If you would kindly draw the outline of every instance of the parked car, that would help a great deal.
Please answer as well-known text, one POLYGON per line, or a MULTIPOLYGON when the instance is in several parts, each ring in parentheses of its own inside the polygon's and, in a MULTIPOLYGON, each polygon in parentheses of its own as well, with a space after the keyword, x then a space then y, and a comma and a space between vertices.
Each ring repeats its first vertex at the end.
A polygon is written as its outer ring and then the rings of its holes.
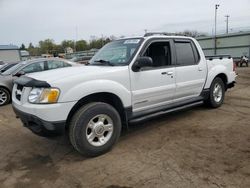
POLYGON ((79 153, 89 156, 97 156, 109 151, 119 138, 122 126, 132 122, 137 122, 171 112, 201 104, 204 102, 212 108, 220 107, 224 101, 225 91, 234 86, 236 75, 232 58, 219 56, 206 58, 199 44, 195 39, 187 37, 168 36, 152 33, 139 38, 129 38, 117 40, 107 44, 90 60, 87 66, 69 68, 39 73, 20 78, 15 81, 13 92, 13 109, 25 126, 35 133, 41 136, 51 136, 51 134, 68 133, 72 145, 79 153))
POLYGON ((16 65, 17 64, 19 63, 17 62, 13 63, 8 63, 4 64, 1 68, 0 66, 0 73, 2 73, 9 69, 10 68, 16 65))
POLYGON ((79 65, 77 64, 63 59, 55 58, 39 58, 41 59, 37 59, 25 61, 18 63, 0 74, 0 106, 4 105, 9 103, 11 99, 11 95, 13 84, 13 80, 22 75, 27 74, 44 71, 54 69, 66 67, 69 67, 79 65))

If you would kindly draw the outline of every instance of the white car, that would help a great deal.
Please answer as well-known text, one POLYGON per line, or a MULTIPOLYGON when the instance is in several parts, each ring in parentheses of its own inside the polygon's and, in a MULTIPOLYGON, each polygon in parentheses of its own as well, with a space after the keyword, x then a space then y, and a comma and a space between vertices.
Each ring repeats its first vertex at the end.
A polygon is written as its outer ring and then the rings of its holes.
POLYGON ((177 110, 205 103, 214 108, 221 106, 224 100, 225 91, 234 86, 236 75, 232 58, 219 56, 206 59, 201 48, 195 39, 187 37, 168 36, 151 33, 143 37, 122 39, 114 41, 104 46, 90 61, 88 65, 80 67, 74 67, 33 74, 28 77, 23 77, 16 80, 12 94, 13 106, 14 110, 25 126, 37 134, 43 136, 50 136, 55 133, 68 133, 72 144, 76 150, 85 155, 96 156, 108 152, 117 141, 120 135, 122 125, 143 120, 177 110))

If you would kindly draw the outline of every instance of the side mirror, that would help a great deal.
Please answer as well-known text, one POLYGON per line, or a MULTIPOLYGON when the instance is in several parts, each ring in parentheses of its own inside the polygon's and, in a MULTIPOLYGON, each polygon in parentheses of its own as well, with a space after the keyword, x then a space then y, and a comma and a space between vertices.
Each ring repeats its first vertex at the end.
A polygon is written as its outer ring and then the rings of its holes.
POLYGON ((14 76, 19 77, 26 74, 25 73, 24 71, 20 71, 16 73, 12 76, 14 76))
POLYGON ((139 57, 134 64, 132 68, 133 70, 133 71, 137 72, 143 67, 152 67, 153 65, 153 61, 151 57, 142 56, 144 57, 139 57))

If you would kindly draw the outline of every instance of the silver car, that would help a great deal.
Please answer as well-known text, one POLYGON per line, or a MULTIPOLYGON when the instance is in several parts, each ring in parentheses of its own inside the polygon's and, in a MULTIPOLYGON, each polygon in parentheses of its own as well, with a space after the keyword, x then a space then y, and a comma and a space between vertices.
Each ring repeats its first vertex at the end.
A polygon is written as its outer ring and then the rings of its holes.
POLYGON ((53 69, 68 67, 75 66, 79 66, 79 64, 74 63, 64 59, 56 58, 38 58, 40 59, 35 59, 21 62, 10 68, 4 72, 0 74, 0 106, 4 105, 9 103, 11 99, 11 95, 13 84, 13 80, 14 80, 22 75, 32 73, 50 70, 53 69))

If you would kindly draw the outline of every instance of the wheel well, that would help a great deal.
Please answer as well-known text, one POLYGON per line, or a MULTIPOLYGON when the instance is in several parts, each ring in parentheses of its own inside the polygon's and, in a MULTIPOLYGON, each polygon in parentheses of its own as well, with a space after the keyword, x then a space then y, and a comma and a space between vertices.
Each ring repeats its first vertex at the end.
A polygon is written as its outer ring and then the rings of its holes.
POLYGON ((123 104, 120 98, 114 94, 110 93, 102 92, 101 93, 97 93, 86 96, 77 102, 71 110, 67 118, 66 125, 66 127, 67 129, 71 119, 77 110, 82 107, 82 106, 91 102, 103 102, 107 103, 111 105, 117 110, 120 115, 122 122, 124 122, 126 121, 126 117, 123 104))
POLYGON ((217 74, 219 75, 215 76, 221 78, 224 84, 226 90, 227 88, 227 81, 228 83, 227 76, 225 74, 221 73, 222 74, 217 74))

